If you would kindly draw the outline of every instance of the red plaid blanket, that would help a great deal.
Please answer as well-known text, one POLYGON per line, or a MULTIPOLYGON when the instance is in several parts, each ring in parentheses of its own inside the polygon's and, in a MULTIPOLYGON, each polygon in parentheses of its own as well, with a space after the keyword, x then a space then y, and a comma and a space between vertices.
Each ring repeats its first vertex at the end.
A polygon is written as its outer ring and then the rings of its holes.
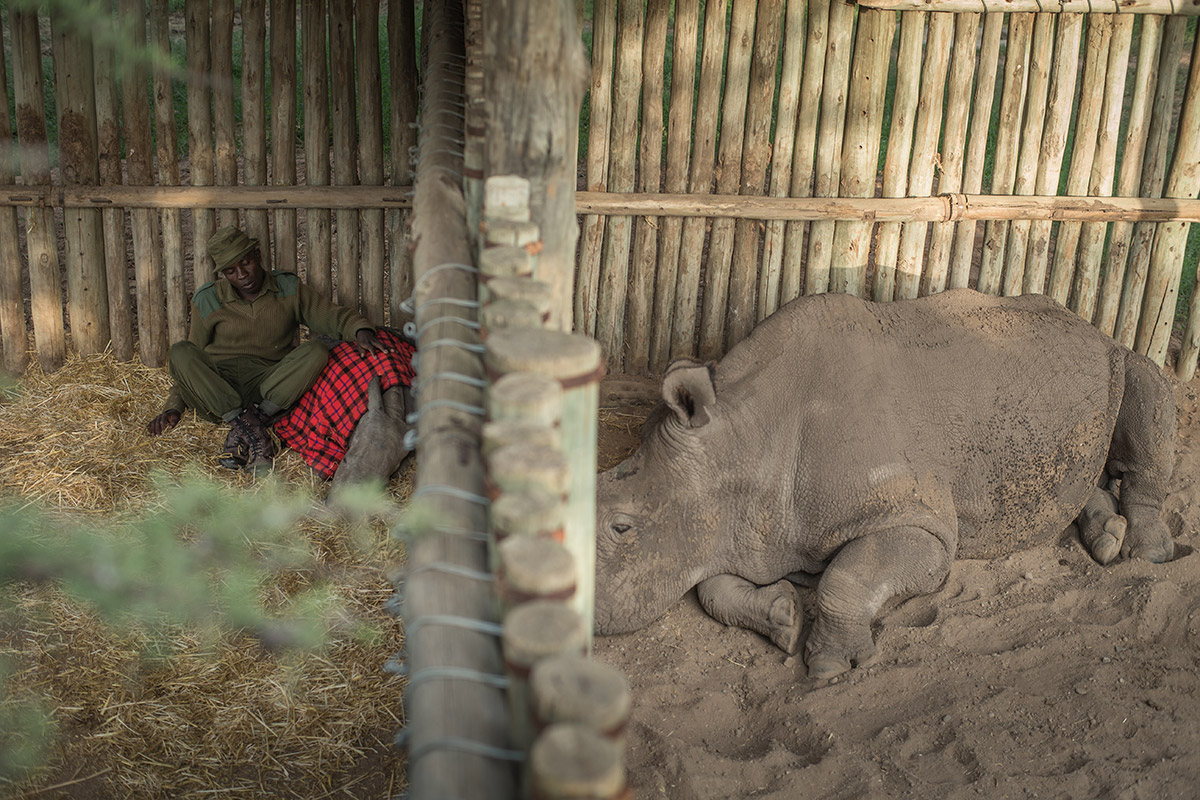
POLYGON ((289 412, 275 423, 274 429, 284 443, 298 452, 311 467, 326 477, 332 477, 344 456, 354 427, 368 407, 367 388, 372 377, 379 374, 383 391, 398 384, 411 385, 415 372, 412 367, 413 345, 387 330, 379 329, 377 338, 395 352, 360 356, 354 343, 342 342, 331 349, 329 361, 314 385, 289 412))

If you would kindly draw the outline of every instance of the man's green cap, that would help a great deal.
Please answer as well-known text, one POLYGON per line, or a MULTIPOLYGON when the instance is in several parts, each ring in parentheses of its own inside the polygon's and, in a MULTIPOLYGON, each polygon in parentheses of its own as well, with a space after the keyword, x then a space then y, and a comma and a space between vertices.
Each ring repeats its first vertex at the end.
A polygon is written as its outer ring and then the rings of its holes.
POLYGON ((258 247, 259 243, 257 239, 250 237, 241 230, 234 226, 226 226, 216 231, 208 240, 208 246, 209 254, 213 261, 213 274, 217 274, 235 264, 251 251, 258 247))

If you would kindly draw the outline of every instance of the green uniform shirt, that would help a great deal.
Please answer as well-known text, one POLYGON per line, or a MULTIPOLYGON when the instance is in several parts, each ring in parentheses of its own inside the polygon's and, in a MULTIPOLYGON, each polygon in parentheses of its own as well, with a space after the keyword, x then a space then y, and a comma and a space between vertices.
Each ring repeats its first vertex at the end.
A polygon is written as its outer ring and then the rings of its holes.
MULTIPOLYGON (((303 283, 296 275, 288 272, 273 271, 265 275, 261 293, 252 302, 242 299, 230 283, 223 278, 205 284, 193 294, 189 340, 217 361, 240 356, 250 356, 278 362, 293 349, 299 324, 306 325, 312 333, 352 342, 359 329, 375 330, 366 318, 356 311, 335 305, 303 283)), ((178 387, 173 386, 164 409, 182 410, 184 406, 178 387)))

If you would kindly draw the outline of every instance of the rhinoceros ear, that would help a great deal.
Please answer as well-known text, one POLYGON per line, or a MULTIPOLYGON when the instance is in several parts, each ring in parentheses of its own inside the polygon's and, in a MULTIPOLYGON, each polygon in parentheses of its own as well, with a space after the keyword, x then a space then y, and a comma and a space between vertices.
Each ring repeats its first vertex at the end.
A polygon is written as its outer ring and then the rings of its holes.
POLYGON ((715 391, 708 365, 690 360, 681 360, 672 363, 663 378, 662 393, 663 399, 681 423, 687 427, 698 428, 711 422, 711 415, 715 408, 715 391))

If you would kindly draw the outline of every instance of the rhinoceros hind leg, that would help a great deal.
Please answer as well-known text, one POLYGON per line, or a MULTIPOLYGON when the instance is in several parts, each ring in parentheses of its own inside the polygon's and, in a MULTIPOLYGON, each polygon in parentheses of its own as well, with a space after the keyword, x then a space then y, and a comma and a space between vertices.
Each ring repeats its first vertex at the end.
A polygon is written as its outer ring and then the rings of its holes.
POLYGON ((870 663, 876 652, 870 626, 883 603, 894 597, 905 597, 937 591, 948 575, 952 554, 942 539, 921 528, 902 527, 852 540, 841 548, 831 561, 818 586, 816 619, 805 647, 809 676, 816 679, 830 678, 851 668, 870 663))
POLYGON ((1097 487, 1077 519, 1080 538, 1086 548, 1101 565, 1110 564, 1120 553, 1127 530, 1127 520, 1118 512, 1118 501, 1112 493, 1102 487, 1097 487))
POLYGON ((697 587, 698 598, 708 614, 723 624, 747 628, 763 635, 789 654, 795 653, 798 647, 803 624, 802 605, 793 584, 785 580, 761 587, 735 575, 721 574, 702 581, 697 587))
POLYGON ((1125 390, 1113 437, 1107 470, 1112 477, 1120 479, 1120 511, 1127 521, 1128 529, 1120 550, 1121 555, 1159 562, 1169 561, 1174 555, 1173 539, 1160 516, 1174 465, 1174 444, 1176 429, 1176 410, 1172 389, 1158 367, 1143 356, 1131 353, 1126 356, 1125 390))

